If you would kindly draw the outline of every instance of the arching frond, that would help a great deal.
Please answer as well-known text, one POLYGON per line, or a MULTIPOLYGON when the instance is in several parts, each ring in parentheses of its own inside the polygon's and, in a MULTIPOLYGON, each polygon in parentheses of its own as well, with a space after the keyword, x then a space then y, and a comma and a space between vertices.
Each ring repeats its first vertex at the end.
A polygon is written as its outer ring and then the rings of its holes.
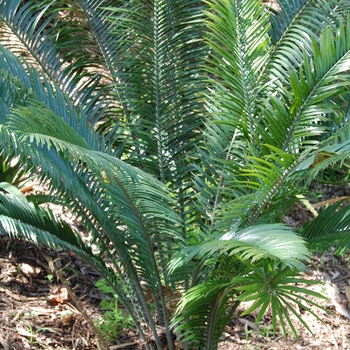
POLYGON ((273 225, 257 225, 241 230, 237 229, 233 229, 223 235, 217 236, 197 246, 187 248, 177 255, 179 256, 173 259, 170 265, 170 269, 174 269, 179 268, 195 259, 200 260, 204 260, 214 255, 221 254, 231 256, 239 255, 242 260, 248 260, 253 263, 262 259, 269 258, 294 268, 301 270, 305 267, 299 260, 306 259, 309 254, 305 246, 304 240, 299 236, 295 234, 286 227, 280 224, 273 225))
MULTIPOLYGON (((293 1, 281 0, 276 1, 281 9, 271 14, 271 28, 270 33, 273 43, 278 45, 283 40, 284 44, 292 42, 296 45, 305 46, 305 42, 303 40, 303 35, 307 40, 311 37, 317 38, 321 30, 331 25, 335 28, 338 26, 343 14, 346 12, 347 1, 323 1, 323 0, 315 2, 307 0, 297 0, 293 1), (301 34, 299 43, 295 39, 296 35, 300 35, 301 34), (297 31, 301 29, 301 27, 305 27, 305 32, 297 31)), ((282 50, 282 45, 280 47, 282 50)))
POLYGON ((120 276, 116 275, 112 269, 107 267, 104 262, 99 256, 94 254, 88 246, 84 244, 80 236, 71 229, 64 221, 60 221, 49 209, 44 209, 33 203, 28 202, 13 195, 11 190, 0 191, 0 225, 3 233, 11 237, 23 238, 34 244, 42 244, 54 249, 62 248, 70 250, 79 256, 103 276, 118 292, 120 299, 133 319, 137 328, 139 329, 138 318, 133 309, 132 301, 123 286, 120 276))
POLYGON ((20 55, 25 55, 30 62, 38 64, 51 80, 63 85, 64 89, 71 90, 77 82, 72 81, 81 79, 80 73, 88 75, 86 68, 100 65, 102 61, 96 43, 92 40, 90 30, 79 5, 74 1, 69 0, 61 3, 55 0, 38 2, 31 0, 24 5, 20 0, 9 1, 0 1, 0 16, 4 29, 12 33, 12 38, 6 31, 2 33, 2 43, 11 48, 18 47, 13 36, 19 40, 23 49, 20 55), (74 12, 74 20, 68 15, 74 12), (95 51, 94 55, 89 54, 89 50, 95 51))
MULTIPOLYGON (((41 122, 48 124, 50 123, 49 116, 45 117, 45 106, 52 110, 52 115, 48 109, 47 111, 52 118, 62 118, 70 127, 81 135, 85 140, 85 142, 95 149, 100 149, 100 144, 95 132, 89 125, 85 113, 78 114, 74 108, 69 98, 63 94, 57 85, 51 85, 47 80, 31 67, 27 67, 29 76, 19 60, 4 48, 0 46, 0 69, 3 71, 2 75, 4 87, 12 87, 8 90, 3 88, 1 97, 4 102, 4 110, 0 115, 3 121, 7 121, 10 112, 9 107, 24 105, 33 96, 41 101, 30 102, 33 111, 45 118, 36 125, 40 127, 41 122), (13 91, 9 96, 8 91, 13 91), (44 84, 41 82, 44 78, 44 84)), ((20 117, 18 123, 26 124, 20 117)), ((92 112, 89 117, 93 117, 94 113, 92 112)), ((59 131, 56 126, 56 131, 59 131)))
MULTIPOLYGON (((144 291, 140 283, 141 277, 151 290, 159 320, 166 324, 168 316, 165 304, 162 284, 167 278, 164 261, 163 268, 156 263, 159 258, 164 259, 170 255, 164 249, 175 251, 182 246, 182 240, 177 228, 179 220, 173 209, 174 203, 164 185, 151 176, 117 158, 107 148, 100 152, 102 142, 98 142, 98 136, 87 126, 82 114, 79 118, 72 106, 56 85, 56 94, 47 86, 37 83, 38 75, 33 70, 27 82, 32 88, 32 93, 26 100, 8 107, 10 112, 6 117, 8 121, 6 125, 1 125, 1 141, 2 151, 13 150, 21 160, 39 170, 42 179, 50 179, 52 190, 67 203, 71 203, 70 208, 89 229, 92 237, 90 243, 97 245, 101 255, 105 250, 112 261, 114 272, 120 273, 121 282, 129 296, 134 298, 134 310, 140 322, 145 319, 156 332, 144 291), (139 303, 143 304, 143 309, 139 310, 139 303)), ((19 61, 4 51, 10 59, 6 61, 15 68, 22 69, 19 61)))
POLYGON ((350 208, 347 206, 339 209, 341 203, 339 203, 330 206, 323 211, 313 220, 305 224, 299 231, 302 236, 306 239, 311 250, 319 252, 325 252, 335 245, 336 245, 336 249, 335 253, 339 253, 344 251, 350 247, 350 223, 349 214, 350 208))
POLYGON ((31 0, 24 4, 19 0, 12 1, 0 1, 1 44, 12 50, 19 57, 25 58, 28 63, 43 71, 50 84, 57 84, 73 99, 75 104, 83 104, 89 122, 96 122, 99 118, 108 116, 112 109, 115 115, 117 109, 115 103, 110 106, 111 110, 106 107, 111 103, 111 98, 105 90, 111 82, 106 70, 102 53, 83 10, 77 2, 72 0, 64 1, 50 0, 39 2, 31 0), (94 117, 90 116, 90 112, 94 112, 94 117))

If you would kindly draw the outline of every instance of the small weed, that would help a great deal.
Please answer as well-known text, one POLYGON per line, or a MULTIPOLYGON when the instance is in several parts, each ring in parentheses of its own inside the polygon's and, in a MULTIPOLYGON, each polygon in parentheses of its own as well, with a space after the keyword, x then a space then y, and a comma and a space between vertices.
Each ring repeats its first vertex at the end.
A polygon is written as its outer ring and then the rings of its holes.
POLYGON ((47 280, 48 279, 50 283, 53 283, 54 277, 54 275, 52 274, 48 274, 47 276, 47 280))
POLYGON ((271 326, 267 326, 263 325, 260 328, 260 333, 263 337, 267 338, 273 335, 273 331, 271 326))
POLYGON ((27 336, 30 343, 31 344, 36 344, 46 349, 48 348, 43 344, 41 342, 33 340, 37 337, 37 334, 43 331, 55 332, 50 328, 44 327, 38 328, 35 332, 33 329, 30 323, 27 321, 23 319, 22 320, 27 326, 29 330, 28 334, 27 336))
POLYGON ((95 319, 95 324, 98 328, 101 333, 106 335, 110 339, 115 339, 118 335, 119 330, 123 331, 126 327, 134 325, 131 316, 127 314, 122 310, 118 309, 118 302, 117 295, 113 293, 112 289, 105 281, 101 280, 96 283, 97 288, 105 294, 113 294, 113 300, 109 301, 106 299, 102 300, 101 305, 100 303, 101 308, 106 310, 103 320, 95 319))

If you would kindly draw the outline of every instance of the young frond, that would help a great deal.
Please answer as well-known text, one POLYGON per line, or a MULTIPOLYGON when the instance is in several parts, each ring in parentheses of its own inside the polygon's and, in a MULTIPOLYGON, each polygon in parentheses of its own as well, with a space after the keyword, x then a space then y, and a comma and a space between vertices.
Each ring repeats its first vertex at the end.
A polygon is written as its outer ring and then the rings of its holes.
POLYGON ((209 6, 207 26, 209 30, 208 43, 212 51, 212 56, 209 60, 207 71, 215 76, 215 80, 212 80, 213 89, 212 100, 208 100, 208 109, 213 114, 222 114, 221 121, 227 123, 236 123, 240 130, 248 140, 255 139, 255 103, 257 83, 260 78, 261 69, 265 64, 268 57, 268 46, 269 14, 261 5, 259 1, 246 0, 242 1, 222 1, 208 1, 209 6), (222 106, 220 111, 215 111, 218 106, 222 106))

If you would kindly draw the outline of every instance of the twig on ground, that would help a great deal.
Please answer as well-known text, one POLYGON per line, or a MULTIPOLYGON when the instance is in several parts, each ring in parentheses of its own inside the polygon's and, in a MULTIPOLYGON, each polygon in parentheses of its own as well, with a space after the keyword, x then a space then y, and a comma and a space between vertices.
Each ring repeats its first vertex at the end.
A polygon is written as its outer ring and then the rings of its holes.
POLYGON ((312 207, 315 208, 327 206, 338 202, 341 201, 348 199, 350 199, 350 196, 343 196, 341 197, 329 199, 325 201, 314 204, 312 204, 312 207))
POLYGON ((244 325, 246 325, 250 328, 256 331, 259 331, 259 328, 252 322, 248 320, 242 318, 238 318, 239 322, 244 325))
POLYGON ((110 348, 111 350, 120 349, 130 346, 136 345, 139 343, 135 341, 136 342, 130 342, 117 345, 111 346, 110 348))
POLYGON ((58 277, 69 293, 76 305, 78 310, 79 310, 84 318, 91 328, 95 335, 98 341, 99 347, 103 350, 110 350, 109 346, 107 344, 104 340, 97 328, 95 326, 91 319, 87 314, 84 309, 80 301, 72 290, 69 284, 60 271, 59 271, 54 262, 50 257, 46 256, 46 259, 52 272, 55 272, 58 277))

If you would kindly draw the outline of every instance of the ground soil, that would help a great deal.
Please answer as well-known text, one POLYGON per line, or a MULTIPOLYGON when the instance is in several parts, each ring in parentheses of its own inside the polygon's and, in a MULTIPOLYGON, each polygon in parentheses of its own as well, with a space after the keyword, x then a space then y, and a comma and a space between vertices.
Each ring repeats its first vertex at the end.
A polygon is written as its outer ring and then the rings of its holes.
MULTIPOLYGON (((0 236, 0 349, 98 349, 95 334, 79 310, 78 305, 66 295, 64 287, 49 267, 48 258, 53 260, 69 282, 72 289, 81 302, 89 318, 102 320, 105 310, 101 309, 100 303, 106 297, 94 286, 99 277, 91 268, 68 251, 56 251, 0 236)), ((302 316, 314 334, 313 338, 295 318, 292 318, 300 336, 297 342, 290 331, 285 339, 279 327, 276 336, 272 335, 271 314, 268 312, 259 324, 255 325, 256 314, 243 317, 238 316, 250 305, 242 304, 235 317, 227 326, 219 350, 249 349, 350 349, 350 280, 349 253, 337 257, 332 250, 321 256, 315 256, 305 272, 307 278, 324 282, 311 288, 327 296, 327 301, 313 300, 322 305, 330 314, 315 307, 311 307, 323 323, 305 312, 302 316)), ((321 210, 327 200, 343 197, 348 197, 350 193, 348 185, 336 187, 314 184, 312 189, 317 195, 310 194, 310 202, 319 203, 314 205, 317 210, 321 210)), ((110 349, 143 349, 142 344, 134 328, 121 330, 120 325, 115 325, 118 329, 118 337, 109 341, 110 349)), ((304 206, 297 205, 292 213, 284 220, 296 228, 313 216, 304 206)))

